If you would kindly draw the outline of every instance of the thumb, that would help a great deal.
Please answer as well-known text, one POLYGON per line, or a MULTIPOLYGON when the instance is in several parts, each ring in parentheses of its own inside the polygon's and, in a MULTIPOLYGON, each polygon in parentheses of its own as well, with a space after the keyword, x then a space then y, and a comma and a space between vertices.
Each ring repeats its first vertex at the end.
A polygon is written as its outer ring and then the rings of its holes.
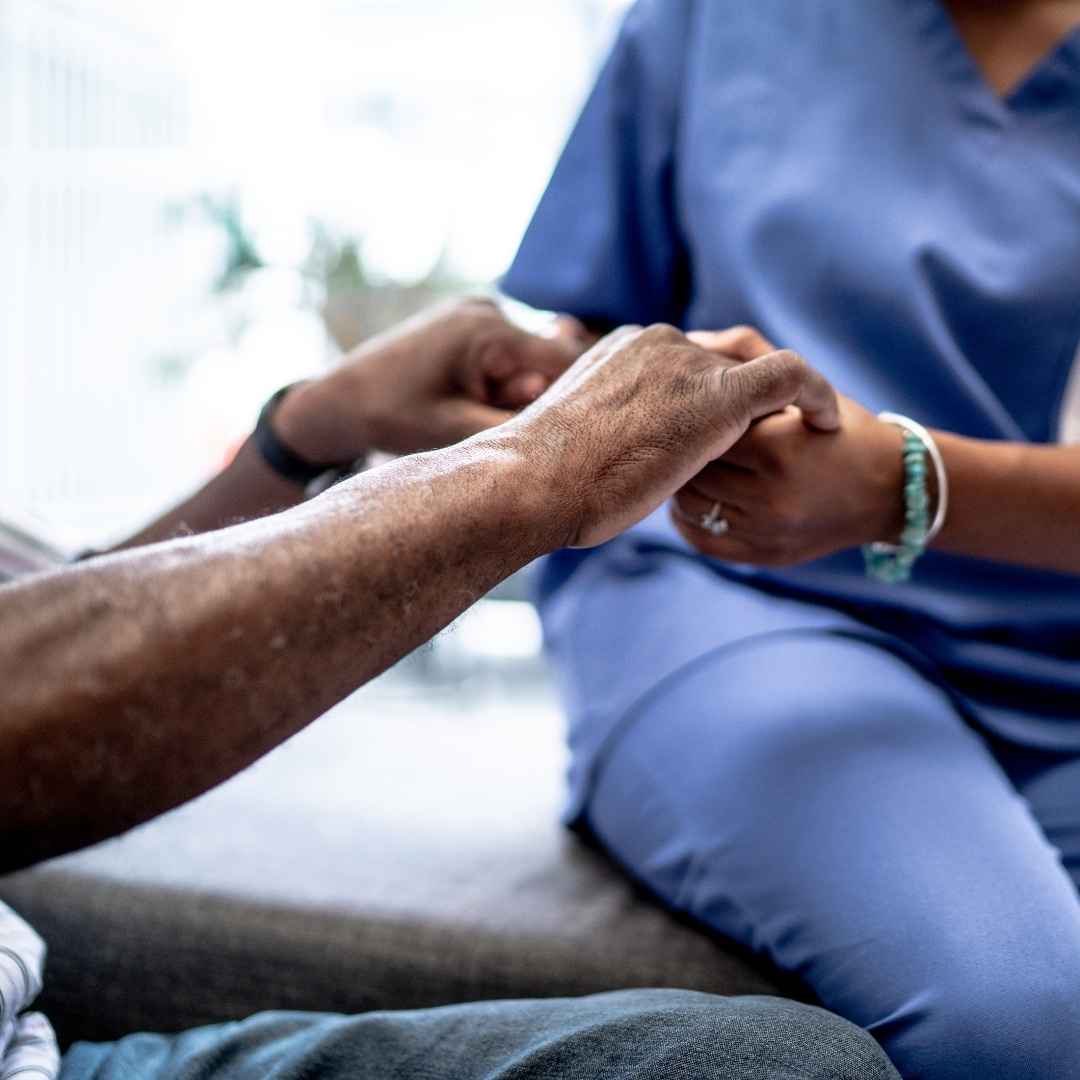
POLYGON ((499 388, 497 404, 509 409, 521 408, 535 401, 551 384, 551 377, 538 371, 523 371, 511 377, 499 388))
POLYGON ((572 316, 563 314, 558 316, 553 322, 550 327, 542 336, 562 341, 568 344, 579 353, 583 352, 595 345, 600 339, 600 335, 592 331, 580 320, 572 316))
POLYGON ((722 384, 727 395, 735 397, 733 403, 747 409, 752 421, 779 411, 792 404, 800 408, 807 426, 826 432, 839 430, 841 423, 836 393, 831 384, 799 355, 788 350, 781 350, 736 366, 722 369, 722 384))
POLYGON ((688 339, 708 351, 743 361, 750 361, 776 351, 776 346, 757 330, 749 326, 737 326, 721 331, 692 331, 687 334, 688 339))
POLYGON ((553 380, 563 373, 589 346, 588 341, 575 335, 561 334, 549 337, 527 334, 522 347, 521 366, 531 371, 542 373, 553 380))
POLYGON ((495 404, 508 409, 517 409, 529 404, 542 394, 578 357, 583 350, 577 340, 566 337, 545 338, 522 331, 513 349, 500 359, 501 363, 493 374, 496 382, 495 404))
POLYGON ((480 432, 502 424, 512 417, 513 413, 462 397, 446 400, 439 409, 439 429, 443 445, 452 445, 480 432))

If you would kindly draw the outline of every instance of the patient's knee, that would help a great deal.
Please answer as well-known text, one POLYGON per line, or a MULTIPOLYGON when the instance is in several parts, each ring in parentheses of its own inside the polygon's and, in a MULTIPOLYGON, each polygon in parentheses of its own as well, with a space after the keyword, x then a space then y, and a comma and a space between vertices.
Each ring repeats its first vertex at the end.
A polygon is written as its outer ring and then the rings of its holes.
POLYGON ((738 1080, 795 1080, 898 1080, 898 1076, 881 1048, 868 1033, 832 1013, 792 1001, 769 997, 717 998, 697 994, 699 1003, 689 1003, 666 1016, 658 1012, 654 1021, 665 1026, 671 1039, 670 1052, 650 1064, 646 1076, 685 1080, 728 1077, 738 1080))

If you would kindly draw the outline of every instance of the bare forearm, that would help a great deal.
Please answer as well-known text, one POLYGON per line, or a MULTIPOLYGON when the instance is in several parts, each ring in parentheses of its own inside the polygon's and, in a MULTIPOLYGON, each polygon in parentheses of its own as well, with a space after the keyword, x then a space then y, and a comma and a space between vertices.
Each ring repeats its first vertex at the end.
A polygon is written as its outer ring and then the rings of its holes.
POLYGON ((492 585, 541 552, 555 523, 522 512, 523 465, 513 450, 488 441, 406 460, 352 480, 299 508, 266 520, 95 560, 77 569, 0 589, 0 679, 6 704, 0 727, 0 811, 3 863, 18 866, 114 834, 182 802, 240 770, 443 627, 492 585))
MULTIPOLYGON (((349 481, 299 508, 228 529, 101 557, 71 569, 0 589, 0 869, 23 865, 121 831, 203 791, 249 764, 437 631, 498 581, 544 552, 566 544, 602 544, 650 513, 744 435, 754 421, 796 404, 825 431, 840 425, 833 390, 795 354, 782 352, 733 367, 669 327, 624 328, 595 346, 518 417, 447 451, 416 455, 349 481)), ((462 421, 460 403, 444 419, 452 427, 462 421)))
POLYGON ((243 445, 230 465, 190 497, 114 549, 121 550, 208 531, 280 511, 296 505, 302 500, 304 493, 301 486, 279 477, 262 459, 252 441, 248 440, 243 445))
POLYGON ((948 552, 1080 575, 1080 448, 1048 447, 974 440, 944 433, 934 433, 945 459, 950 481, 950 503, 947 524, 934 546, 948 552))

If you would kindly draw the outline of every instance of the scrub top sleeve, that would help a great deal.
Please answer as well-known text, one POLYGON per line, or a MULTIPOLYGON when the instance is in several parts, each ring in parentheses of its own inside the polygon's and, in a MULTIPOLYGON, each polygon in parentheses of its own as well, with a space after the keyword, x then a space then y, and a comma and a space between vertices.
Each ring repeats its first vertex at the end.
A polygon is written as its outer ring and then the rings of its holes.
POLYGON ((537 308, 570 313, 599 328, 628 323, 678 322, 685 308, 688 279, 686 256, 678 235, 673 206, 674 151, 693 0, 639 0, 627 17, 613 49, 575 127, 511 267, 501 283, 504 292, 537 308))

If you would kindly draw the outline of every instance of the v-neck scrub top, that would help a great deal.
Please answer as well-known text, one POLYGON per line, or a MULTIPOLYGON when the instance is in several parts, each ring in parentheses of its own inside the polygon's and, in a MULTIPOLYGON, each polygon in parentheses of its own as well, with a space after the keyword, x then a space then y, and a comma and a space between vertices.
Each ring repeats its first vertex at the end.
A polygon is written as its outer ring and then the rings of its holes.
MULTIPOLYGON (((1080 339, 1080 33, 1073 33, 1004 101, 987 84, 940 0, 814 0, 640 0, 629 15, 502 287, 530 304, 606 324, 668 322, 690 329, 752 324, 773 341, 801 352, 844 392, 870 409, 906 413, 927 425, 979 439, 1054 442, 1080 339)), ((542 609, 548 621, 601 578, 634 577, 634 558, 648 556, 652 585, 639 600, 611 591, 605 611, 588 611, 594 634, 578 641, 580 664, 610 665, 607 716, 693 655, 740 632, 795 625, 811 610, 907 648, 993 731, 1029 746, 1080 750, 1080 578, 930 552, 919 562, 913 583, 890 587, 867 579, 857 550, 780 572, 713 563, 691 553, 660 513, 605 549, 557 554, 544 567, 542 609), (699 589, 694 610, 670 610, 685 560, 703 561, 723 584, 714 607, 699 589), (657 657, 618 655, 618 623, 650 619, 658 626, 657 657)))

